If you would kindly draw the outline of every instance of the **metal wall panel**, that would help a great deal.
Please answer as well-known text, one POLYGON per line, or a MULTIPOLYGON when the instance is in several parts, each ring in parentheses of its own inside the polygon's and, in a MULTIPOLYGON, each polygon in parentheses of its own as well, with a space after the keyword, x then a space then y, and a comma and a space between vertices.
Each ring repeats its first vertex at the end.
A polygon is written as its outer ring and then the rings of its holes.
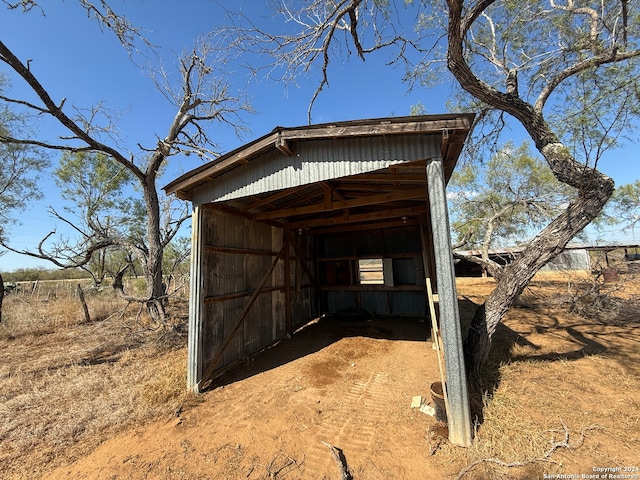
POLYGON ((392 253, 417 252, 421 251, 420 238, 418 229, 411 227, 412 228, 400 229, 393 229, 385 230, 383 234, 385 247, 385 253, 394 254, 392 253))
POLYGON ((361 308, 372 314, 379 315, 387 315, 390 313, 388 303, 387 292, 383 291, 365 291, 360 291, 361 308))
POLYGON ((413 258, 396 258, 392 260, 393 276, 393 285, 417 285, 415 259, 413 258))
POLYGON ((390 314, 392 315, 405 316, 425 316, 426 314, 425 294, 421 291, 394 291, 389 292, 390 314))
POLYGON ((357 254, 364 257, 371 255, 372 256, 379 256, 384 250, 384 240, 382 235, 380 235, 380 230, 375 230, 375 231, 365 235, 358 235, 355 240, 357 254))
MULTIPOLYGON (((420 238, 418 228, 411 226, 386 230, 374 229, 361 232, 352 232, 321 237, 318 241, 320 246, 320 256, 327 259, 320 264, 343 264, 349 262, 353 273, 352 285, 357 285, 356 274, 358 258, 378 258, 391 259, 393 278, 393 285, 413 285, 424 287, 425 283, 422 261, 420 238), (404 254, 414 254, 409 256, 404 254)), ((367 289, 367 285, 359 285, 357 291, 344 291, 340 283, 334 286, 335 290, 325 292, 327 313, 333 314, 345 309, 360 308, 372 314, 381 315, 426 316, 426 292, 422 290, 406 290, 380 289, 380 284, 367 289)))
POLYGON ((358 302, 357 293, 352 291, 330 290, 325 292, 326 298, 326 302, 328 313, 335 313, 344 310, 358 308, 358 302))
POLYGON ((321 256, 325 257, 332 257, 351 256, 356 255, 356 250, 352 234, 346 233, 342 235, 334 235, 330 237, 323 237, 321 256))
MULTIPOLYGON (((206 244, 201 250, 204 257, 203 266, 203 296, 211 298, 237 293, 254 291, 271 267, 274 256, 208 251, 207 246, 278 252, 282 244, 280 230, 264 224, 207 209, 202 219, 206 225, 201 240, 206 244)), ((277 290, 258 294, 250 312, 235 335, 231 337, 251 295, 207 302, 203 311, 201 358, 203 371, 207 371, 219 353, 224 342, 231 338, 216 366, 216 370, 224 368, 251 354, 255 353, 286 334, 284 292, 277 290)), ((283 285, 283 262, 279 261, 270 277, 266 280, 265 287, 279 287, 283 285)))
POLYGON ((277 151, 267 153, 258 160, 250 162, 239 169, 232 170, 216 178, 215 182, 208 183, 194 190, 192 194, 192 200, 195 205, 211 202, 229 200, 318 182, 383 169, 395 164, 400 164, 423 159, 440 157, 440 135, 424 135, 421 141, 416 141, 415 135, 396 135, 385 137, 367 137, 300 141, 294 144, 294 156, 286 156, 277 151))

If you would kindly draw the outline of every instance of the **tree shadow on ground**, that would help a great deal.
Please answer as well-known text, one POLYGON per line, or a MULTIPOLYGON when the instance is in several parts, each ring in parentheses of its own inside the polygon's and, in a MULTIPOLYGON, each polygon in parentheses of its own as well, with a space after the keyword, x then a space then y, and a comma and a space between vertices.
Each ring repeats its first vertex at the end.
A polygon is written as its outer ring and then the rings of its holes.
MULTIPOLYGON (((617 328, 610 328, 598 322, 589 321, 581 317, 568 315, 561 311, 557 314, 543 304, 518 304, 512 308, 511 317, 522 316, 516 326, 520 331, 515 330, 503 322, 496 327, 489 358, 483 367, 477 384, 469 386, 469 393, 472 418, 478 428, 484 421, 483 411, 487 401, 491 399, 501 383, 501 369, 504 365, 519 362, 545 362, 576 361, 592 355, 607 355, 616 356, 624 367, 629 364, 624 360, 632 353, 623 349, 619 340, 627 336, 617 328), (536 335, 545 335, 552 339, 539 346, 536 342, 536 335), (526 313, 531 315, 525 321, 526 313)), ((468 299, 461 302, 461 322, 465 333, 477 306, 468 299)), ((640 332, 638 326, 627 326, 627 334, 638 339, 640 332)))

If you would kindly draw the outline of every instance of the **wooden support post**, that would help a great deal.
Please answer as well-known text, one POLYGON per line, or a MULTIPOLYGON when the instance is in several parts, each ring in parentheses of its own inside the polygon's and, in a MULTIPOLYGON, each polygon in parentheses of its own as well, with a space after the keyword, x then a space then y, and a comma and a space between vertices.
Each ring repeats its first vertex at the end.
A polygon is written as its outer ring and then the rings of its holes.
POLYGON ((303 269, 310 281, 316 289, 318 287, 318 283, 316 280, 315 275, 311 271, 305 261, 305 257, 301 253, 300 247, 295 239, 293 242, 293 247, 298 260, 300 263, 303 269))
POLYGON ((285 324, 287 335, 292 335, 292 313, 291 276, 291 258, 288 246, 293 234, 290 230, 283 230, 283 241, 285 246, 287 247, 284 251, 284 280, 285 290, 284 294, 285 310, 285 324))
POLYGON ((76 291, 83 308, 84 315, 86 323, 90 323, 91 319, 88 307, 85 298, 84 293, 82 289, 80 284, 77 284, 76 291))
POLYGON ((432 321, 432 339, 437 355, 440 377, 443 387, 443 391, 445 394, 445 404, 447 399, 446 394, 446 375, 442 355, 442 344, 440 336, 436 311, 434 297, 431 287, 431 282, 429 278, 426 279, 430 313, 432 321))

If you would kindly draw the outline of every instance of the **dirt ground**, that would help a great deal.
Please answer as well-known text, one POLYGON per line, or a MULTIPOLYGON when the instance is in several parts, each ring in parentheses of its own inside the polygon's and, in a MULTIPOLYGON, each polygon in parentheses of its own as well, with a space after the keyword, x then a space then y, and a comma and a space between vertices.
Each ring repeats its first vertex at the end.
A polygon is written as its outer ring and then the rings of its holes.
MULTIPOLYGON (((329 318, 316 321, 282 343, 227 373, 194 403, 180 408, 172 415, 106 439, 92 453, 52 469, 42 478, 55 479, 339 479, 341 473, 328 445, 338 447, 354 480, 395 479, 498 478, 528 479, 555 478, 548 475, 594 474, 597 468, 627 468, 640 479, 640 311, 636 309, 638 290, 614 295, 621 303, 606 305, 593 315, 569 313, 567 304, 556 299, 574 288, 569 280, 534 282, 497 332, 494 352, 488 366, 484 391, 471 398, 476 421, 474 446, 466 449, 448 444, 446 429, 432 417, 410 407, 413 396, 429 397, 429 385, 439 379, 436 355, 429 340, 429 324, 417 320, 379 319, 346 323, 329 318)), ((491 280, 471 279, 458 282, 462 316, 466 319, 492 287, 491 280)), ((590 305, 599 301, 595 297, 577 301, 590 305)))

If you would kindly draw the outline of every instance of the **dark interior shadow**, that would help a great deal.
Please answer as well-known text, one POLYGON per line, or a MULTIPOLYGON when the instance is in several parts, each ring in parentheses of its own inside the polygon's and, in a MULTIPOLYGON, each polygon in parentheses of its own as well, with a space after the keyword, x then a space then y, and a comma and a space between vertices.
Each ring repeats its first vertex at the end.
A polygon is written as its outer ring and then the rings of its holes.
POLYGON ((430 323, 421 318, 415 317, 375 317, 346 321, 335 316, 326 316, 310 322, 296 331, 291 338, 283 340, 248 359, 241 361, 213 380, 204 390, 208 390, 233 383, 270 370, 295 360, 317 352, 343 338, 356 337, 363 337, 381 339, 419 341, 426 341, 430 334, 430 323))

